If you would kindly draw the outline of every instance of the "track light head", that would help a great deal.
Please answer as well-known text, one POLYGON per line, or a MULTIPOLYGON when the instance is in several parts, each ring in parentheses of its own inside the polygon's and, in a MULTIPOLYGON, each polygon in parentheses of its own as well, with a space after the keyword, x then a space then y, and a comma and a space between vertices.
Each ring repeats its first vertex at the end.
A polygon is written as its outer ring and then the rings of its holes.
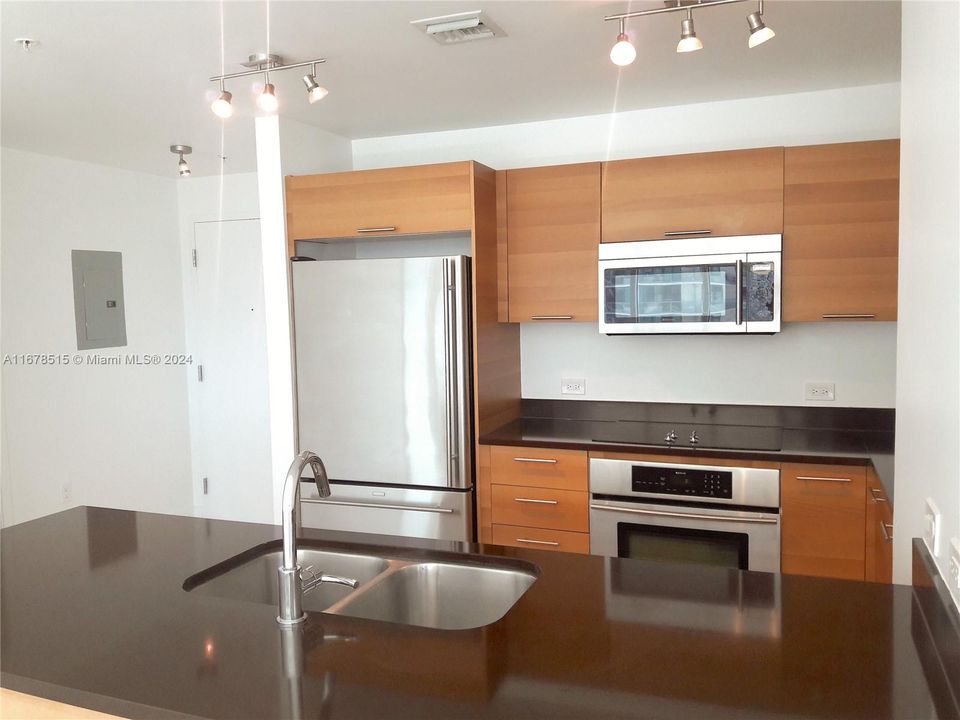
POLYGON ((328 90, 318 84, 314 74, 312 73, 303 76, 302 80, 307 90, 309 103, 313 104, 322 99, 328 95, 328 90))
POLYGON ((762 12, 758 10, 748 15, 747 20, 750 33, 748 40, 748 47, 753 48, 769 40, 775 36, 775 32, 764 23, 762 12))
POLYGON ((263 90, 257 98, 257 105, 262 111, 270 113, 278 111, 278 101, 276 95, 275 86, 271 83, 267 82, 264 86, 263 90))
POLYGON ((221 89, 221 91, 211 105, 211 110, 220 118, 225 119, 230 118, 233 114, 234 110, 232 104, 232 93, 221 89))
POLYGON ((192 146, 177 144, 175 145, 171 145, 169 149, 171 153, 177 154, 179 158, 178 165, 178 170, 180 177, 188 177, 192 174, 188 164, 183 156, 192 153, 192 146))
POLYGON ((677 45, 676 51, 679 53, 693 52, 704 48, 701 40, 697 37, 692 16, 692 12, 688 10, 687 17, 681 21, 681 38, 677 45))
POLYGON ((620 30, 615 43, 610 52, 610 59, 616 65, 622 67, 627 66, 634 62, 636 55, 636 50, 625 32, 625 23, 622 18, 620 21, 620 30))

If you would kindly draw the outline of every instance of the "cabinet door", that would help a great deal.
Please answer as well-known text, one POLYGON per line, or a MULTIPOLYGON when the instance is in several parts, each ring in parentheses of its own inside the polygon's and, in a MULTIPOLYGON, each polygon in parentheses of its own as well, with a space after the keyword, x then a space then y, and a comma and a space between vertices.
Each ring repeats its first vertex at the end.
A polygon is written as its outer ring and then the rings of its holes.
POLYGON ((892 583, 892 509, 885 492, 873 468, 868 468, 865 519, 865 581, 884 583, 892 583))
POLYGON ((783 464, 781 478, 781 569, 785 573, 863 580, 865 569, 865 516, 866 468, 862 466, 847 466, 783 464))
POLYGON ((597 264, 600 235, 600 163, 581 164, 512 170, 506 172, 509 322, 558 319, 578 321, 596 321, 598 316, 598 293, 597 264))
POLYGON ((473 221, 473 207, 471 187, 471 162, 460 162, 431 165, 303 176, 289 176, 285 179, 288 240, 292 243, 299 240, 445 232, 471 230, 473 221))
POLYGON ((899 185, 899 140, 879 141, 785 148, 784 229, 783 321, 858 320, 897 320, 897 298, 899 185))
POLYGON ((604 163, 602 187, 602 242, 632 241, 678 237, 731 236, 781 233, 783 229, 783 148, 764 148, 757 149, 623 160, 604 163))

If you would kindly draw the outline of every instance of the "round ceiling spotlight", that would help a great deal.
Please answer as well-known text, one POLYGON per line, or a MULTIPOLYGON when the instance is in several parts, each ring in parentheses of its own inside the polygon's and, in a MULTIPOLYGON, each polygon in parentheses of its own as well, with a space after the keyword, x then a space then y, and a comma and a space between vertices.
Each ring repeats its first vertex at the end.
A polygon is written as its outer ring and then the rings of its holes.
POLYGON ((676 51, 680 53, 692 52, 703 49, 702 41, 697 37, 693 21, 692 11, 688 9, 686 18, 681 21, 681 38, 677 45, 676 51))
POLYGON ((635 47, 630 41, 625 31, 625 21, 620 18, 620 31, 617 37, 617 41, 612 48, 610 52, 610 59, 616 65, 622 67, 627 66, 634 62, 637 53, 635 47))
POLYGON ((232 93, 224 89, 223 84, 223 79, 220 82, 220 92, 216 98, 211 104, 211 110, 219 117, 223 119, 228 119, 233 115, 234 111, 232 104, 232 93))
POLYGON ((258 107, 263 111, 269 113, 277 112, 278 107, 278 101, 275 86, 271 83, 268 80, 256 101, 258 107))
POLYGON ((303 76, 302 80, 307 90, 309 103, 313 104, 322 99, 328 95, 328 90, 318 84, 315 76, 316 70, 315 65, 312 72, 303 76))
POLYGON ((192 147, 188 145, 176 144, 169 147, 170 152, 179 155, 178 170, 180 177, 188 177, 192 174, 190 168, 183 156, 192 153, 192 147))
POLYGON ((759 1, 758 10, 748 15, 747 20, 750 33, 748 40, 748 48, 753 48, 775 37, 775 32, 764 23, 763 16, 763 0, 759 1))

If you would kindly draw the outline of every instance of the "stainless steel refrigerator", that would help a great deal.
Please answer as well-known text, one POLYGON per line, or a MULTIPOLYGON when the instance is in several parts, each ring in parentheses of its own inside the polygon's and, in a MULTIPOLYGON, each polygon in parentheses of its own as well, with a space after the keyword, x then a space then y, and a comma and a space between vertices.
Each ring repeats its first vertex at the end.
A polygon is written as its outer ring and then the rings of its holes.
POLYGON ((332 497, 320 500, 312 483, 301 485, 303 526, 309 527, 461 541, 473 538, 472 416, 470 388, 470 258, 454 257, 293 262, 293 279, 297 391, 300 450, 313 450, 323 459, 331 481, 332 497))

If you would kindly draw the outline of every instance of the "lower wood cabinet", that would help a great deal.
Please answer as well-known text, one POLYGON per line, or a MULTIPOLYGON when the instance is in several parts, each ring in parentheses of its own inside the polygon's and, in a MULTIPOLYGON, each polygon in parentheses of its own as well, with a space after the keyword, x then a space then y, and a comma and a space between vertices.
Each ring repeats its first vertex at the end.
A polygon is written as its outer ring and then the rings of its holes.
POLYGON ((480 541, 505 545, 589 554, 589 516, 588 463, 587 452, 515 446, 480 446, 478 461, 478 532, 480 541))
POLYGON ((865 578, 866 466, 845 465, 783 464, 781 475, 781 569, 783 573, 860 580, 865 578))
POLYGON ((892 583, 893 511, 885 492, 875 472, 871 468, 867 470, 867 487, 865 511, 865 581, 884 583, 892 583))

